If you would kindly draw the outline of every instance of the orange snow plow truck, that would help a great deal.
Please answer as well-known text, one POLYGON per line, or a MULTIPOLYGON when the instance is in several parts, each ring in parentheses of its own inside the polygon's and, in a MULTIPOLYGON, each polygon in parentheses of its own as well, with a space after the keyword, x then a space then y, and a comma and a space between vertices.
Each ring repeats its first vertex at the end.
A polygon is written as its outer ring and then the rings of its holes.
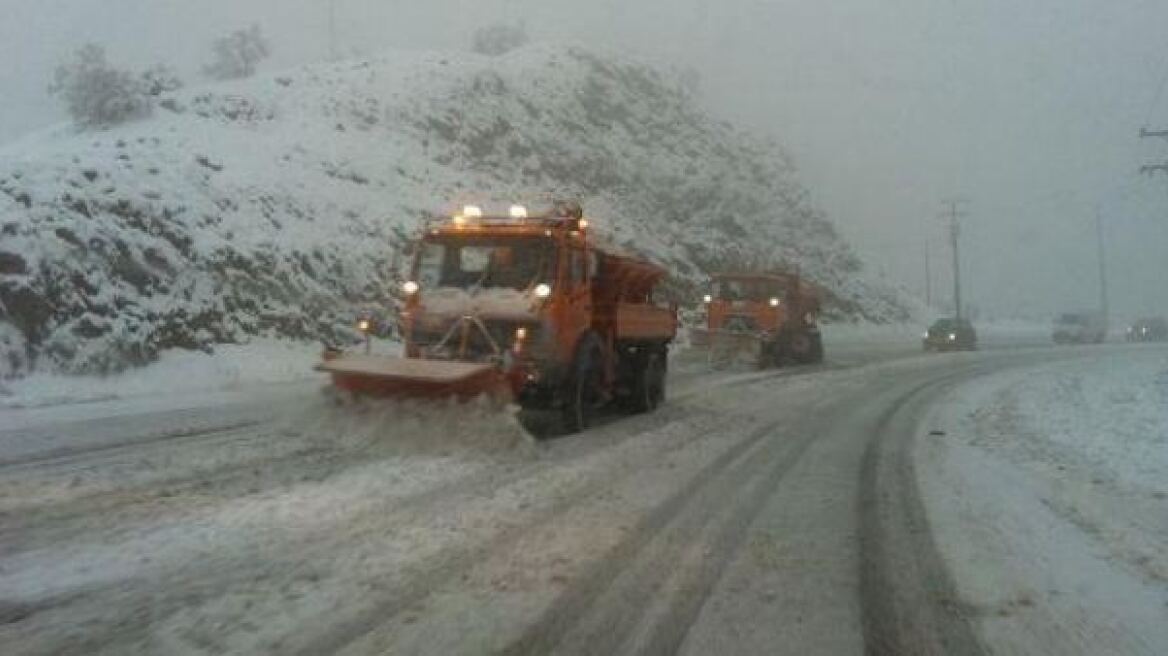
POLYGON ((690 331, 693 347, 709 349, 709 357, 712 364, 722 364, 745 357, 763 368, 790 363, 818 363, 824 359, 824 349, 817 321, 821 304, 819 290, 797 274, 781 272, 747 273, 712 273, 712 288, 703 298, 707 326, 690 331))
POLYGON ((560 410, 567 430, 576 431, 587 426, 593 411, 611 402, 620 402, 633 411, 653 411, 665 395, 668 344, 674 339, 678 324, 676 307, 654 303, 653 289, 666 275, 664 268, 596 241, 578 204, 558 202, 549 213, 529 216, 526 207, 515 205, 504 215, 486 215, 479 206, 467 206, 449 220, 427 226, 414 258, 410 279, 402 285, 404 300, 398 322, 404 342, 404 357, 328 351, 318 369, 331 374, 335 387, 355 393, 386 396, 470 399, 483 394, 506 394, 526 409, 560 410))

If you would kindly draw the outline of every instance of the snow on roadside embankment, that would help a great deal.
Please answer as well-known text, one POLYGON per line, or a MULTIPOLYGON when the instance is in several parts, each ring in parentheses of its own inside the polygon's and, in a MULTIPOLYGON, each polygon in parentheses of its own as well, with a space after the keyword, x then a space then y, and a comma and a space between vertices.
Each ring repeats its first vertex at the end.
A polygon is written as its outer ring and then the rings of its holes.
POLYGON ((946 430, 946 436, 922 436, 918 453, 923 489, 939 547, 946 554, 962 596, 980 619, 986 643, 997 653, 1163 654, 1168 641, 1168 350, 1115 349, 1087 358, 992 376, 957 389, 936 411, 925 427, 946 430))
POLYGON ((863 279, 858 258, 810 200, 782 149, 713 119, 671 78, 642 63, 574 48, 533 46, 496 59, 457 53, 394 53, 367 61, 317 66, 243 81, 178 91, 162 100, 152 118, 97 132, 49 131, 0 149, 0 378, 33 369, 100 373, 150 361, 174 348, 209 350, 256 336, 278 336, 305 341, 352 339, 352 317, 360 307, 387 308, 394 288, 394 250, 415 235, 421 219, 458 201, 580 198, 602 232, 621 245, 643 252, 669 267, 681 283, 696 283, 711 262, 767 256, 795 263, 831 292, 836 312, 878 321, 906 315, 896 292, 863 279))
POLYGON ((294 382, 321 378, 311 367, 319 360, 320 350, 318 345, 271 339, 255 339, 246 344, 220 346, 213 355, 197 351, 174 350, 163 353, 157 361, 147 366, 109 376, 74 376, 43 372, 0 383, 0 409, 31 408, 64 404, 129 398, 186 395, 197 393, 235 390, 268 384, 294 382))

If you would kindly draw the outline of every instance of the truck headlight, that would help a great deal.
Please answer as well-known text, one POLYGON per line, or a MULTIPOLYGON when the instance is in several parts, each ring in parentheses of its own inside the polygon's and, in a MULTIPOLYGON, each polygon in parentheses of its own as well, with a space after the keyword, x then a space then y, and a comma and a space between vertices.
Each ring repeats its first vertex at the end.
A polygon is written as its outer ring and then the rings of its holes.
POLYGON ((949 341, 956 341, 957 337, 958 336, 954 333, 950 333, 948 336, 949 341))
POLYGON ((367 319, 362 319, 358 322, 357 326, 360 332, 364 333, 368 333, 371 328, 371 322, 367 319))
POLYGON ((704 303, 708 304, 712 302, 713 298, 711 294, 705 294, 702 299, 704 303))
POLYGON ((541 298, 548 298, 551 294, 551 287, 546 283, 539 283, 534 289, 534 293, 536 297, 541 298))
POLYGON ((415 281, 410 280, 403 283, 402 288, 403 292, 408 295, 413 295, 417 293, 420 289, 420 285, 415 281))
POLYGON ((780 303, 780 299, 776 297, 772 297, 769 301, 770 306, 773 307, 778 307, 780 303))

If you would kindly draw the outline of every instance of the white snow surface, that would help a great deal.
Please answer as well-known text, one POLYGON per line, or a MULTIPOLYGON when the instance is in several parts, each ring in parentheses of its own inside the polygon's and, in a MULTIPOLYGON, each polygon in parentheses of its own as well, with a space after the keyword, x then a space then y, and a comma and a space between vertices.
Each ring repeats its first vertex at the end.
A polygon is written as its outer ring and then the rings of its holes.
POLYGON ((924 496, 938 543, 949 563, 962 596, 980 619, 983 636, 994 653, 1127 654, 1162 654, 1168 642, 1168 350, 1153 348, 1112 349, 1100 355, 991 376, 958 389, 938 409, 924 428, 945 430, 945 436, 921 435, 918 451, 924 496))
POLYGON ((246 344, 221 346, 213 353, 177 349, 164 352, 157 361, 147 366, 109 375, 77 376, 42 372, 0 384, 0 409, 37 408, 118 399, 173 397, 202 392, 230 391, 273 384, 320 379, 321 375, 311 368, 320 360, 320 345, 273 339, 255 339, 246 344))
POLYGON ((51 130, 0 149, 0 378, 33 371, 104 372, 151 361, 168 348, 208 349, 258 336, 351 341, 353 317, 360 311, 391 309, 402 260, 396 253, 416 235, 421 222, 465 202, 524 202, 537 206, 555 197, 580 197, 597 230, 616 245, 646 254, 675 272, 678 285, 696 284, 707 263, 753 257, 788 260, 830 291, 836 313, 879 321, 906 318, 900 292, 862 278, 859 260, 809 198, 782 149, 711 118, 670 78, 639 62, 573 47, 536 45, 496 59, 461 53, 393 52, 371 60, 321 65, 240 81, 179 91, 162 99, 152 117, 101 131, 51 130))

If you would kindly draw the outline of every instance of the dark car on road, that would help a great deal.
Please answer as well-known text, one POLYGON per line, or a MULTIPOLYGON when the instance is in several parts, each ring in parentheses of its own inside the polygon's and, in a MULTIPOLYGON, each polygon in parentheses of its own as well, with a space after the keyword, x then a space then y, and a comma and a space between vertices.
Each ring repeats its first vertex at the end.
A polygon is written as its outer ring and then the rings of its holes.
POLYGON ((1137 320, 1127 329, 1127 341, 1132 342, 1161 342, 1168 341, 1168 321, 1163 317, 1150 317, 1137 320))
POLYGON ((971 322, 962 318, 942 318, 934 322, 923 336, 923 347, 925 351, 975 350, 977 346, 977 339, 976 332, 971 322))

